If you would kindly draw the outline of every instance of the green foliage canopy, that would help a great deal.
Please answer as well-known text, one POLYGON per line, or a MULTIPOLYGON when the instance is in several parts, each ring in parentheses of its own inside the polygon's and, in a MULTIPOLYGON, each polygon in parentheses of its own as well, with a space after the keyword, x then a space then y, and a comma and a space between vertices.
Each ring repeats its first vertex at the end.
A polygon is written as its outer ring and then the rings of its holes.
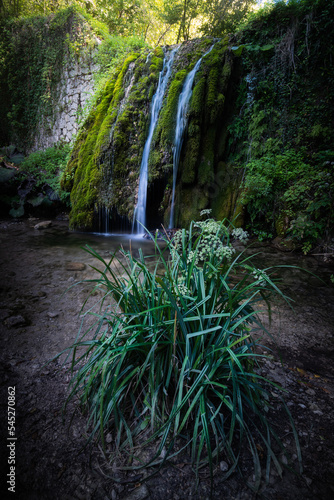
POLYGON ((105 23, 108 27, 111 34, 125 36, 139 36, 153 45, 158 44, 163 40, 167 43, 178 43, 202 34, 216 36, 221 36, 234 28, 238 23, 250 10, 257 0, 139 0, 83 0, 0 0, 0 18, 23 17, 41 15, 47 15, 72 6, 77 6, 84 9, 95 18, 105 23))

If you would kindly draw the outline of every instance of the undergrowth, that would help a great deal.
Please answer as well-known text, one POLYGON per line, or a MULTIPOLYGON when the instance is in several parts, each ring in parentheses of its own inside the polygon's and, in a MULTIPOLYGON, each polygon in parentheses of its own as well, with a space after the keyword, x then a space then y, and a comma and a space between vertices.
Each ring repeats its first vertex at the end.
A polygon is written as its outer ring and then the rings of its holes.
POLYGON ((15 145, 0 149, 0 154, 0 160, 6 160, 11 168, 12 175, 7 184, 7 189, 0 194, 0 202, 4 203, 8 207, 10 215, 15 218, 20 217, 37 207, 49 209, 56 204, 61 202, 65 207, 69 205, 69 193, 64 192, 60 186, 60 179, 66 166, 71 148, 65 144, 61 144, 48 148, 44 151, 36 151, 25 157, 15 149, 15 145), (4 156, 1 156, 1 152, 5 152, 4 156))

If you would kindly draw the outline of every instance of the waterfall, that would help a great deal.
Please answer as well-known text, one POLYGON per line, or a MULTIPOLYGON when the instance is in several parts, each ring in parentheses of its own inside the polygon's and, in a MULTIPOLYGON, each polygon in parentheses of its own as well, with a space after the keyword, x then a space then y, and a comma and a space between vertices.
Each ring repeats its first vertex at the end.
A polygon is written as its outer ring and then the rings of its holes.
POLYGON ((212 49, 214 45, 212 45, 208 51, 199 59, 193 69, 186 77, 178 102, 176 126, 173 153, 173 177, 172 198, 169 227, 170 229, 174 227, 175 192, 177 175, 178 168, 185 130, 187 124, 188 118, 187 114, 189 102, 192 94, 192 87, 195 76, 200 66, 202 60, 212 49))
POLYGON ((166 87, 170 76, 175 55, 179 47, 177 47, 171 51, 168 60, 166 55, 164 59, 163 67, 159 75, 159 78, 157 90, 152 99, 150 124, 148 136, 145 144, 141 163, 137 204, 135 208, 133 222, 133 227, 132 231, 136 230, 137 234, 143 232, 142 225, 146 227, 146 211, 147 195, 148 173, 148 161, 153 134, 158 120, 159 114, 161 108, 166 87))
POLYGON ((99 233, 108 234, 110 233, 110 209, 105 207, 106 206, 100 206, 98 207, 97 218, 97 223, 96 225, 99 233))

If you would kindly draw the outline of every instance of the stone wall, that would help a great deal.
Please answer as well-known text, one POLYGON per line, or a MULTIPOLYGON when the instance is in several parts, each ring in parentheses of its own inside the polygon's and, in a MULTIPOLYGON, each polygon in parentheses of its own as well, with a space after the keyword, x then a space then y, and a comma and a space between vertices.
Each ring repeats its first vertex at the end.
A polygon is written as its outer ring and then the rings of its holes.
POLYGON ((94 91, 94 73, 98 70, 98 66, 94 62, 94 52, 90 52, 75 60, 72 57, 64 66, 59 85, 54 93, 53 99, 52 114, 41 116, 40 122, 31 151, 42 150, 52 146, 57 143, 62 142, 69 143, 76 134, 78 130, 80 119, 88 100, 92 95, 94 91))

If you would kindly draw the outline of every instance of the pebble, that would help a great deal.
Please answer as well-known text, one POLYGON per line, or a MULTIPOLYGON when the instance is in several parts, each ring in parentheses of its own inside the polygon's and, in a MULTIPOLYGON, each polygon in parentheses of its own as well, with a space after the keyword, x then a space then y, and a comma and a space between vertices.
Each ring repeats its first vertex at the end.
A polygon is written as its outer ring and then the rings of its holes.
POLYGON ((49 318, 57 318, 55 317, 59 316, 59 312, 48 312, 47 314, 49 318))
POLYGON ((227 463, 225 461, 221 461, 220 464, 220 469, 223 473, 224 472, 228 471, 229 467, 227 463))
POLYGON ((84 263, 78 262, 70 262, 66 264, 65 269, 68 271, 83 271, 85 268, 86 270, 86 265, 84 263))
POLYGON ((141 485, 141 486, 137 488, 123 498, 123 500, 143 500, 149 496, 149 491, 146 485, 141 485))
POLYGON ((16 315, 18 316, 12 316, 8 318, 4 321, 5 325, 9 328, 17 327, 26 325, 27 322, 25 318, 21 315, 16 315))
POLYGON ((43 221, 39 223, 34 226, 34 229, 38 230, 43 229, 45 229, 51 226, 52 225, 52 221, 48 220, 50 221, 43 221))

